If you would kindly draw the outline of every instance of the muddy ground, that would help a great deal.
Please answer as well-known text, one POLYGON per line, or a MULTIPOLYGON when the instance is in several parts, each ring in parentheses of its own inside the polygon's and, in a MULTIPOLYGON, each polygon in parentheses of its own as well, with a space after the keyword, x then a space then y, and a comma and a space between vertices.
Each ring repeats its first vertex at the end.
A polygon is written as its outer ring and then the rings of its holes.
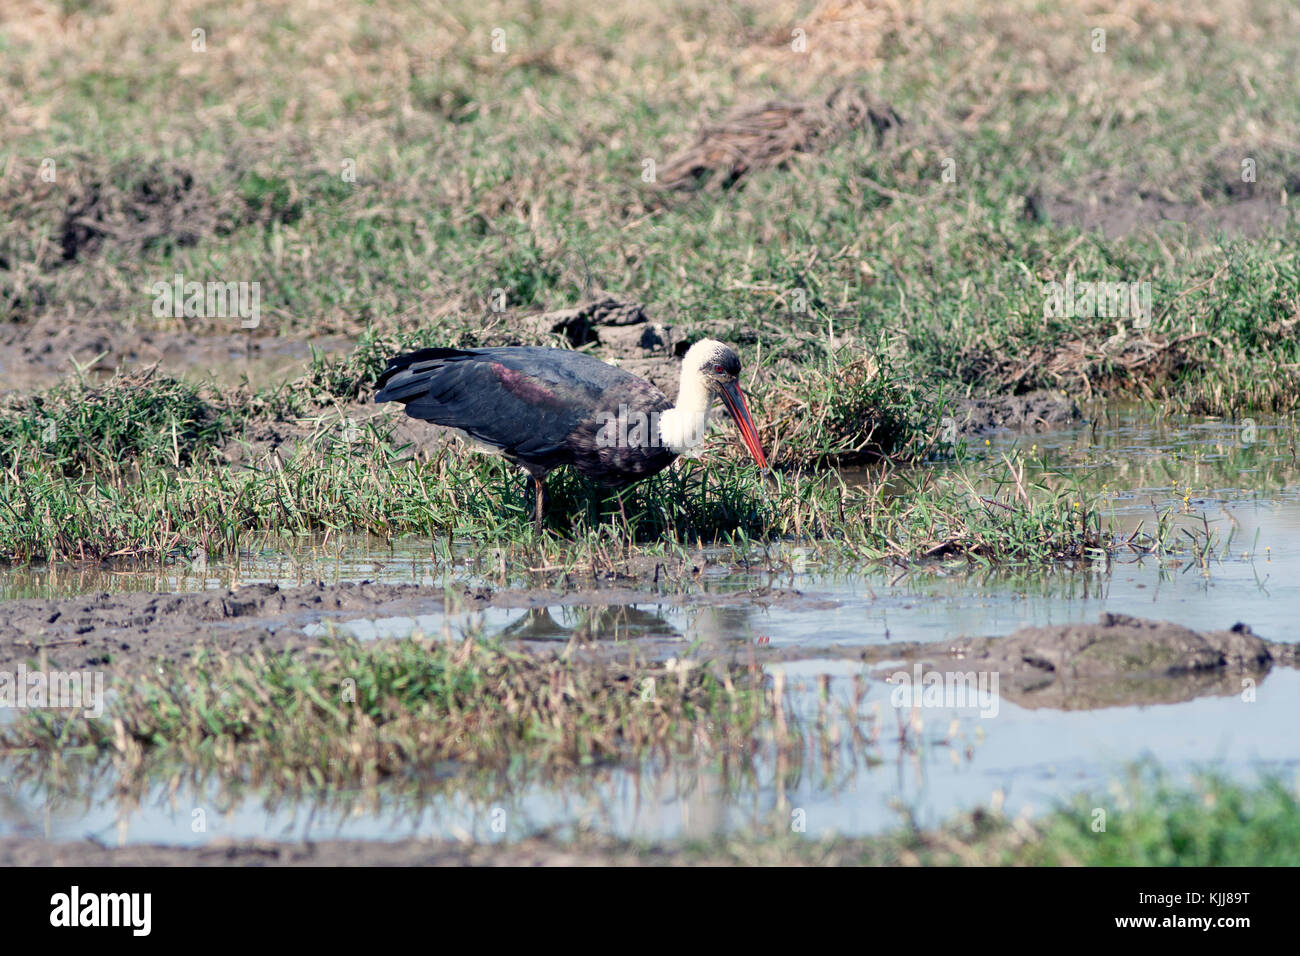
POLYGON ((270 385, 301 373, 309 360, 313 348, 322 353, 350 351, 356 343, 338 335, 296 339, 241 331, 235 321, 230 332, 221 334, 155 329, 150 322, 124 322, 122 318, 47 313, 35 321, 0 326, 0 392, 30 392, 53 385, 79 370, 103 377, 116 370, 127 370, 155 365, 170 374, 195 380, 214 380, 223 384, 236 384, 246 375, 255 386, 270 385))
MULTIPOLYGON (((1178 624, 1104 612, 1097 622, 1023 628, 1005 637, 964 638, 938 645, 892 645, 887 649, 891 658, 923 663, 926 669, 998 673, 1000 694, 1023 707, 1083 710, 1114 706, 1176 703, 1204 696, 1238 694, 1264 677, 1275 666, 1300 667, 1300 645, 1266 641, 1240 622, 1228 630, 1197 632, 1178 624)), ((893 668, 876 668, 875 675, 888 679, 893 668)))
POLYGON ((701 593, 664 595, 646 587, 590 586, 561 591, 467 588, 452 592, 415 585, 349 583, 282 589, 275 585, 256 584, 229 590, 182 594, 146 593, 99 593, 59 600, 20 600, 0 603, 0 669, 44 656, 51 670, 103 669, 120 674, 158 659, 177 660, 190 657, 203 645, 239 653, 259 648, 273 651, 317 644, 304 629, 322 622, 438 614, 446 610, 473 611, 491 607, 533 609, 562 605, 620 607, 636 604, 668 603, 686 606, 778 606, 794 609, 825 609, 834 603, 796 591, 765 588, 721 594, 701 593))
MULTIPOLYGON (((678 846, 636 847, 623 841, 591 836, 572 841, 538 837, 504 843, 468 843, 415 839, 399 842, 328 840, 292 843, 262 840, 216 841, 201 847, 178 847, 155 845, 113 847, 90 840, 58 843, 23 837, 0 837, 0 866, 501 866, 620 866, 735 865, 735 858, 714 851, 689 849, 678 846)), ((868 840, 843 839, 834 846, 796 853, 757 844, 752 850, 756 863, 788 865, 856 865, 868 840)))
POLYGON ((1057 391, 1037 390, 1025 394, 1000 396, 983 399, 967 399, 958 403, 953 414, 958 437, 966 439, 981 437, 1002 429, 1039 432, 1068 427, 1080 421, 1082 417, 1078 404, 1066 394, 1057 391))
MULTIPOLYGON (((593 584, 562 590, 465 587, 452 591, 416 585, 357 583, 286 588, 265 584, 198 593, 101 593, 56 600, 18 600, 0 604, 0 669, 13 670, 19 662, 41 662, 50 670, 102 669, 111 677, 128 674, 160 659, 175 661, 191 657, 203 646, 236 653, 319 647, 312 625, 498 608, 516 608, 525 611, 501 636, 539 652, 551 653, 570 638, 585 640, 596 654, 623 653, 628 645, 599 639, 602 634, 634 635, 637 652, 653 659, 681 653, 681 637, 665 621, 635 605, 779 607, 786 610, 825 611, 838 603, 821 595, 767 587, 719 594, 698 590, 665 594, 644 582, 593 584), (591 607, 598 612, 592 627, 579 631, 558 627, 545 609, 557 606, 591 607)), ((741 640, 703 649, 706 656, 759 653, 762 661, 817 658, 861 660, 882 680, 898 668, 878 664, 902 660, 936 670, 998 672, 1003 696, 1023 706, 1073 710, 1122 705, 1169 703, 1206 695, 1239 693, 1243 676, 1259 680, 1274 666, 1300 666, 1300 645, 1268 642, 1242 623, 1227 631, 1196 632, 1180 625, 1106 613, 1098 622, 1024 628, 1008 636, 962 638, 941 644, 830 645, 756 649, 741 640)))
POLYGON ((1101 196, 1095 195, 1085 202, 1076 197, 1051 198, 1040 203, 1035 199, 1031 205, 1053 223, 1075 225, 1083 229, 1100 231, 1108 238, 1115 239, 1141 231, 1156 232, 1169 229, 1185 228, 1207 236, 1219 234, 1236 237, 1258 237, 1284 227, 1295 216, 1295 206, 1286 204, 1284 196, 1251 196, 1228 202, 1183 203, 1141 194, 1101 196))

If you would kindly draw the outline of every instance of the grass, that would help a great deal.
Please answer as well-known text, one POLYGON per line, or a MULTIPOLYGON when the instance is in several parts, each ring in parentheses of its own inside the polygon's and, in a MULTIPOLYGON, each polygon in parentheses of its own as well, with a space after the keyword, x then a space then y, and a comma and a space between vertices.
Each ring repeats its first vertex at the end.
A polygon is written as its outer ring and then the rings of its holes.
POLYGON ((1297 866, 1300 862, 1296 839, 1300 832, 1300 795, 1279 778, 1267 778, 1257 787, 1243 787, 1217 775, 1203 775, 1192 788, 1173 783, 1149 771, 1144 776, 1137 774, 1118 802, 1096 797, 1077 797, 1068 808, 1057 812, 1037 828, 1041 836, 1037 847, 1015 854, 1018 862, 1045 865, 1061 864, 1144 866, 1297 866), (1113 807, 1107 816, 1105 834, 1100 836, 1093 829, 1097 808, 1113 807))
MULTIPOLYGON (((460 328, 562 306, 603 288, 649 304, 656 318, 760 344, 765 352, 818 356, 834 336, 859 348, 886 341, 897 374, 931 395, 998 394, 1051 385, 1082 395, 1149 399, 1176 410, 1221 414, 1298 408, 1296 224, 1284 220, 1249 238, 1176 228, 1111 240, 1046 211, 1061 197, 1121 207, 1138 199, 1224 208, 1245 199, 1279 203, 1300 181, 1293 150, 1300 122, 1285 65, 1297 53, 1294 11, 1262 0, 1147 7, 1108 25, 1107 52, 1093 53, 1087 29, 1105 13, 1080 0, 981 11, 959 2, 895 7, 734 3, 720 19, 694 3, 588 10, 452 3, 440 17, 388 0, 336 18, 328 31, 300 6, 283 2, 251 16, 221 6, 188 15, 209 22, 210 48, 193 52, 186 31, 138 38, 133 14, 108 4, 76 10, 37 29, 17 20, 0 23, 9 68, 0 77, 0 98, 26 108, 6 112, 0 168, 0 318, 26 326, 66 314, 115 321, 147 312, 149 284, 175 275, 262 283, 265 318, 256 336, 388 333, 418 325, 428 341, 455 340, 460 328), (764 99, 820 98, 842 81, 865 84, 905 120, 880 142, 869 124, 735 186, 668 200, 641 176, 647 157, 665 166, 704 120, 764 99), (1152 281, 1155 322, 1145 331, 1108 319, 1046 319, 1042 283, 1068 275, 1106 281, 1152 281), (69 208, 88 197, 127 224, 64 261, 59 243, 69 208), (150 177, 172 184, 179 165, 194 178, 178 203, 190 232, 154 236, 175 187, 152 189, 150 177), (1240 84, 1201 84, 1178 65, 1193 60, 1240 78, 1240 84), (802 59, 787 43, 794 20, 817 38, 802 59), (487 304, 495 288, 506 292, 508 313, 494 320, 487 304), (493 53, 489 31, 505 24, 508 51, 493 53), (40 156, 55 160, 58 179, 39 179, 40 156), (1255 181, 1242 179, 1242 158, 1256 162, 1255 181)), ((222 319, 145 320, 164 330, 229 332, 222 319)), ((820 456, 852 454, 852 445, 826 445, 820 456)))
POLYGON ((696 841, 671 849, 678 862, 710 862, 743 865, 783 864, 905 866, 1297 866, 1300 862, 1296 839, 1300 834, 1300 795, 1276 776, 1266 776, 1256 785, 1243 786, 1212 773, 1197 774, 1190 784, 1173 782, 1152 766, 1135 767, 1129 779, 1107 794, 1083 794, 1035 818, 1011 817, 983 808, 959 815, 940 827, 923 829, 908 825, 880 837, 811 839, 786 832, 764 833, 756 838, 735 837, 696 841))
POLYGON ((85 325, 94 351, 127 335, 245 334, 264 339, 345 333, 357 346, 338 358, 315 357, 303 377, 264 393, 180 384, 159 373, 103 381, 95 375, 12 400, 0 416, 0 559, 27 560, 231 552, 250 533, 347 529, 528 542, 521 496, 497 466, 446 456, 409 463, 377 424, 347 448, 326 423, 366 402, 387 356, 422 346, 526 343, 526 316, 604 292, 645 303, 652 318, 740 344, 763 438, 782 477, 765 486, 739 467, 734 443, 712 443, 728 464, 711 477, 689 464, 626 495, 621 511, 571 479, 557 481, 553 498, 576 526, 551 529, 584 541, 618 527, 630 542, 840 540, 867 558, 967 554, 982 560, 1048 560, 1108 547, 1095 502, 1060 483, 997 497, 1009 476, 978 462, 947 486, 914 473, 906 505, 879 490, 849 492, 818 473, 835 466, 913 464, 961 452, 939 441, 942 420, 958 399, 1057 388, 1083 399, 1141 401, 1164 414, 1252 415, 1300 410, 1300 282, 1294 217, 1275 217, 1247 236, 1176 227, 1113 238, 1078 227, 1060 203, 1095 199, 1102 213, 1141 201, 1231 213, 1243 200, 1279 206, 1300 180, 1288 143, 1300 136, 1300 115, 1283 65, 1298 54, 1293 11, 1259 0, 1144 8, 1108 29, 1107 52, 1093 52, 1084 28, 1100 15, 1082 0, 982 11, 957 3, 896 6, 732 4, 721 19, 695 3, 589 10, 452 3, 437 17, 388 0, 320 22, 295 3, 277 3, 250 16, 226 6, 157 10, 177 36, 139 37, 133 13, 108 3, 61 10, 43 26, 0 20, 4 56, 0 108, 0 226, 0 323, 13 330, 14 361, 76 346, 85 325), (774 99, 819 101, 842 83, 866 88, 904 120, 887 130, 847 121, 773 167, 753 170, 729 187, 676 194, 643 177, 647 157, 666 170, 702 127, 732 108, 774 99), (263 322, 250 333, 219 317, 152 317, 148 287, 181 272, 187 279, 259 282, 263 322), (1151 282, 1152 323, 1046 315, 1044 283, 1066 279, 1151 282), (251 427, 315 421, 288 460, 233 467, 219 453, 251 427), (1188 60, 1218 65, 1242 84, 1202 84, 1177 67, 1188 60), (801 59, 787 43, 793 20, 815 39, 801 59), (207 21, 209 46, 195 51, 188 38, 191 19, 207 21), (508 50, 492 51, 490 30, 504 28, 508 50), (1242 156, 1255 162, 1253 182, 1241 177, 1242 156))
MULTIPOLYGON (((627 544, 793 541, 831 541, 867 560, 965 555, 984 561, 1058 560, 1122 544, 1104 525, 1096 496, 1061 476, 1028 480, 1013 461, 966 460, 949 472, 883 468, 850 485, 834 473, 795 470, 763 477, 745 463, 728 435, 713 438, 709 466, 690 459, 621 493, 621 504, 578 476, 561 471, 552 479, 548 534, 536 540, 518 475, 501 461, 474 455, 455 444, 417 456, 393 439, 385 419, 369 420, 348 431, 336 415, 316 414, 291 450, 238 467, 225 460, 219 445, 277 401, 302 403, 302 389, 291 399, 271 395, 205 400, 196 388, 167 378, 151 382, 136 375, 98 386, 64 387, 17 403, 0 417, 0 431, 13 436, 0 485, 0 509, 10 518, 0 526, 0 555, 10 560, 134 558, 155 560, 180 553, 228 556, 259 534, 361 531, 392 537, 410 534, 512 546, 511 565, 573 567, 606 550, 610 532, 627 544)), ((786 448, 785 459, 818 460, 832 431, 860 418, 836 418, 840 405, 832 399, 791 433, 807 442, 799 453, 786 448)), ((846 377, 825 388, 857 401, 880 386, 846 377)), ((1171 528, 1159 527, 1141 546, 1180 550, 1171 528)), ((915 455, 924 448, 919 427, 909 438, 915 455)))
POLYGON ((165 467, 179 469, 230 436, 240 421, 236 412, 196 386, 147 370, 118 376, 99 386, 78 377, 40 393, 11 400, 0 414, 0 464, 9 469, 43 468, 66 478, 95 474, 115 477, 143 469, 165 467))
MULTIPOLYGON (((598 660, 571 651, 550 658, 514 652, 469 637, 459 644, 415 638, 367 645, 330 639, 314 651, 234 657, 205 649, 183 664, 166 663, 131 680, 105 717, 94 721, 46 710, 26 713, 0 733, 0 749, 16 779, 49 788, 51 802, 73 797, 111 765, 114 793, 136 799, 150 781, 166 780, 173 791, 183 777, 220 780, 217 806, 255 792, 271 807, 309 795, 340 812, 423 813, 431 791, 448 786, 495 805, 540 770, 552 784, 579 788, 603 767, 638 767, 643 771, 665 758, 716 759, 727 753, 728 785, 751 785, 773 765, 790 774, 807 759, 821 767, 841 739, 854 741, 870 764, 878 763, 879 724, 844 729, 828 710, 801 724, 779 687, 764 685, 757 666, 675 668, 650 662, 598 660)), ((921 828, 905 815, 901 825, 877 837, 792 834, 786 807, 778 804, 770 824, 733 834, 652 844, 577 834, 564 848, 599 859, 678 863, 928 866, 1300 866, 1300 793, 1273 774, 1246 785, 1207 771, 1176 781, 1147 761, 1103 792, 1079 794, 1032 818, 983 807, 957 815, 939 827, 921 828)))
POLYGON ((131 774, 144 774, 159 761, 196 768, 250 784, 305 787, 369 786, 394 774, 408 775, 450 761, 472 770, 506 769, 518 762, 564 770, 604 763, 638 763, 657 756, 692 752, 701 747, 746 749, 780 709, 762 683, 758 666, 712 667, 630 661, 615 663, 568 652, 552 657, 510 650, 469 636, 460 643, 414 638, 368 645, 349 639, 331 639, 315 650, 234 656, 205 649, 186 662, 165 664, 124 684, 105 721, 38 710, 5 729, 0 748, 13 756, 84 752, 110 754, 131 774))
MULTIPOLYGON (((423 334, 371 337, 344 359, 317 358, 304 378, 284 388, 220 393, 149 371, 121 374, 100 385, 78 380, 9 402, 1 411, 0 507, 10 518, 0 531, 0 556, 13 560, 52 558, 156 557, 195 547, 220 555, 232 553, 246 535, 261 532, 364 531, 386 535, 417 534, 521 543, 530 539, 525 502, 512 470, 451 445, 430 457, 412 455, 392 437, 387 419, 364 420, 350 431, 342 427, 339 410, 364 413, 348 403, 368 400, 386 355, 419 345, 423 334), (292 451, 237 467, 225 459, 224 447, 252 425, 270 420, 307 423, 292 451)), ((786 442, 772 449, 786 474, 762 482, 727 440, 714 439, 709 458, 725 462, 714 470, 689 461, 624 493, 621 509, 588 482, 562 472, 551 483, 554 516, 567 515, 567 530, 553 519, 554 530, 582 538, 618 518, 631 541, 837 536, 847 532, 845 521, 871 505, 876 493, 853 494, 839 482, 799 467, 890 455, 897 461, 917 460, 935 447, 929 424, 936 412, 877 366, 833 356, 822 365, 801 368, 797 385, 782 377, 756 395, 756 402, 784 408, 786 442), (810 414, 807 390, 817 391, 810 414)))
POLYGON ((993 460, 940 442, 945 407, 892 371, 886 351, 858 358, 841 349, 790 368, 774 358, 771 375, 759 376, 753 404, 777 468, 765 478, 755 471, 727 428, 708 441, 702 461, 686 460, 614 497, 566 470, 551 477, 547 536, 535 537, 518 473, 498 460, 474 455, 455 443, 415 454, 366 403, 386 355, 419 345, 427 331, 367 336, 357 350, 341 358, 317 357, 301 380, 258 392, 197 386, 148 369, 97 383, 82 378, 6 402, 0 415, 0 558, 12 561, 119 559, 157 561, 200 553, 227 558, 265 534, 364 532, 391 537, 413 535, 509 547, 509 568, 609 566, 617 558, 688 544, 828 543, 863 560, 906 560, 960 556, 983 562, 1052 562, 1122 548, 1181 551, 1188 547, 1167 513, 1142 537, 1123 535, 1104 518, 1105 498, 1086 479, 1061 476, 1041 462, 1027 479, 1024 458, 993 460), (241 441, 268 425, 287 440, 278 453, 262 451, 236 464, 229 458, 241 441), (829 468, 865 461, 875 463, 849 484, 829 468))
MULTIPOLYGON (((730 782, 753 784, 777 767, 777 773, 821 772, 845 759, 881 763, 882 724, 857 699, 826 704, 805 719, 781 681, 767 681, 759 662, 645 661, 634 654, 594 654, 576 642, 549 656, 515 651, 469 634, 458 640, 431 640, 417 634, 403 640, 370 642, 335 637, 295 650, 234 655, 204 647, 184 661, 164 661, 122 678, 104 716, 95 719, 51 709, 28 710, 0 730, 0 751, 17 778, 75 790, 85 773, 62 779, 63 770, 110 761, 117 794, 139 794, 149 781, 212 777, 232 793, 265 793, 273 803, 295 793, 328 800, 358 793, 426 793, 421 787, 478 780, 485 799, 499 801, 502 773, 518 782, 538 772, 576 784, 602 768, 651 768, 676 759, 724 760, 730 782)), ((1274 775, 1247 786, 1207 771, 1176 781, 1146 761, 1104 792, 1082 793, 1034 817, 1008 817, 995 807, 963 813, 934 829, 910 821, 878 837, 816 837, 790 833, 787 809, 778 805, 769 829, 654 846, 608 840, 601 852, 699 862, 900 865, 1268 866, 1300 864, 1300 793, 1274 775)))

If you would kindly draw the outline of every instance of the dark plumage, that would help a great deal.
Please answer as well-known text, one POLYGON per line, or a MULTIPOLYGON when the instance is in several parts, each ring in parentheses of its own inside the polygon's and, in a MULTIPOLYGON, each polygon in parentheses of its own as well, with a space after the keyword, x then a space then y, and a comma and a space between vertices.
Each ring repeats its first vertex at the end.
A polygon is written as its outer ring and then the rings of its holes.
MULTIPOLYGON (((661 441, 660 416, 674 409, 673 403, 656 387, 637 376, 582 353, 560 349, 521 347, 470 349, 428 348, 391 359, 379 380, 375 402, 402 401, 408 415, 461 431, 466 436, 523 467, 533 479, 537 500, 536 519, 540 527, 545 475, 564 464, 609 487, 619 487, 660 471, 704 431, 711 394, 722 393, 734 418, 745 405, 735 384, 740 368, 736 354, 720 343, 708 342, 695 345, 683 363, 683 389, 696 397, 698 429, 685 438, 661 441)), ((765 465, 747 409, 743 410, 742 437, 765 465)))

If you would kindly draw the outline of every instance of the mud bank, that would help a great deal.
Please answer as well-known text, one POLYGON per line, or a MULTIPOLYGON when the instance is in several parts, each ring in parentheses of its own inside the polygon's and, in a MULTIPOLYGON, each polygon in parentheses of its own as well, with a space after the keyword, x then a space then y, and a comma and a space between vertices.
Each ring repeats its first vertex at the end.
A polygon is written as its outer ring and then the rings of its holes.
MULTIPOLYGON (((891 658, 922 664, 925 668, 997 672, 1002 695, 1023 707, 1080 710, 1123 705, 1173 703, 1210 695, 1233 695, 1252 688, 1275 666, 1300 666, 1300 645, 1268 642, 1240 622, 1228 630, 1197 632, 1172 622, 1147 620, 1120 614, 1103 613, 1098 622, 1023 628, 1005 637, 966 638, 940 646, 914 644, 889 648, 891 658)), ((867 657, 882 660, 873 647, 867 657)), ((888 669, 881 668, 877 676, 888 676, 888 669)))
POLYGON ((1067 427, 1081 420, 1082 416, 1076 401, 1062 392, 1040 390, 1024 394, 964 400, 958 403, 952 414, 958 437, 968 439, 983 436, 1002 429, 1038 432, 1067 427))
MULTIPOLYGON (((605 638, 631 639, 639 651, 653 656, 681 654, 681 634, 655 614, 637 610, 637 605, 778 607, 791 612, 835 609, 839 602, 814 594, 768 587, 722 593, 700 590, 664 592, 650 585, 648 576, 546 589, 441 588, 407 584, 350 583, 289 588, 263 584, 197 593, 99 593, 58 600, 16 600, 0 606, 0 670, 35 661, 53 669, 99 668, 118 675, 160 659, 182 661, 205 647, 231 652, 320 648, 320 625, 501 608, 528 612, 498 635, 545 654, 573 639, 585 644, 616 646, 605 638), (557 626, 546 610, 560 606, 591 608, 592 625, 576 629, 557 626)), ((704 655, 724 654, 743 646, 769 663, 800 659, 859 660, 879 679, 889 679, 899 660, 937 670, 998 672, 1002 695, 1023 706, 1071 710, 1134 704, 1172 703, 1202 696, 1242 693, 1244 679, 1259 681, 1275 666, 1300 666, 1300 645, 1269 642, 1241 623, 1228 630, 1199 632, 1177 624, 1106 613, 1097 622, 1020 629, 1008 636, 961 638, 948 642, 751 648, 747 641, 704 649, 704 655)))
POLYGON ((178 660, 192 656, 201 645, 238 653, 257 649, 275 650, 320 644, 308 634, 308 627, 322 623, 496 608, 530 609, 567 605, 610 607, 649 603, 695 606, 753 605, 811 609, 833 607, 834 603, 793 591, 765 588, 721 594, 699 593, 666 595, 652 590, 614 585, 555 592, 543 590, 464 588, 453 591, 415 585, 350 583, 283 589, 275 585, 251 585, 228 590, 181 594, 137 593, 100 593, 59 600, 16 600, 0 606, 0 668, 44 657, 51 669, 105 668, 118 673, 160 658, 178 660))
MULTIPOLYGON (((83 368, 87 373, 107 375, 114 371, 154 365, 171 374, 235 385, 246 375, 254 385, 269 385, 300 374, 309 365, 313 348, 322 353, 349 351, 355 344, 343 336, 323 336, 294 340, 241 330, 238 320, 231 320, 231 332, 207 333, 151 328, 145 321, 124 330, 120 317, 45 315, 33 322, 13 324, 0 332, 0 392, 33 390, 46 387, 83 368)), ((149 307, 148 300, 142 298, 142 311, 149 307)))
POLYGON ((418 840, 390 843, 351 840, 335 840, 305 843, 283 843, 255 840, 214 843, 200 848, 153 845, 114 847, 90 841, 50 843, 37 838, 0 838, 0 866, 462 866, 607 866, 668 865, 685 862, 708 863, 707 859, 687 861, 681 851, 652 850, 639 852, 612 841, 592 841, 590 845, 570 845, 537 837, 510 844, 469 844, 418 840))
MULTIPOLYGON (((573 842, 537 836, 507 843, 466 843, 417 839, 398 842, 375 842, 360 840, 329 840, 293 843, 262 840, 216 841, 201 847, 146 845, 114 847, 88 840, 58 843, 23 837, 0 837, 0 866, 516 866, 638 866, 767 864, 772 865, 860 865, 871 857, 889 853, 884 840, 844 839, 825 844, 766 841, 723 849, 674 845, 646 847, 592 834, 573 842)), ((919 863, 915 857, 900 860, 880 859, 876 862, 919 863)))

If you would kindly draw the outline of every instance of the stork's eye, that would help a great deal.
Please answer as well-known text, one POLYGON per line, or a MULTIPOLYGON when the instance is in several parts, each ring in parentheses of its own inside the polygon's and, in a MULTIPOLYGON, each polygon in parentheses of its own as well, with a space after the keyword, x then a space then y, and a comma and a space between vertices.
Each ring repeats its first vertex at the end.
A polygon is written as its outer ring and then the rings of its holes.
POLYGON ((711 368, 715 373, 722 374, 724 370, 720 364, 716 364, 711 368))

